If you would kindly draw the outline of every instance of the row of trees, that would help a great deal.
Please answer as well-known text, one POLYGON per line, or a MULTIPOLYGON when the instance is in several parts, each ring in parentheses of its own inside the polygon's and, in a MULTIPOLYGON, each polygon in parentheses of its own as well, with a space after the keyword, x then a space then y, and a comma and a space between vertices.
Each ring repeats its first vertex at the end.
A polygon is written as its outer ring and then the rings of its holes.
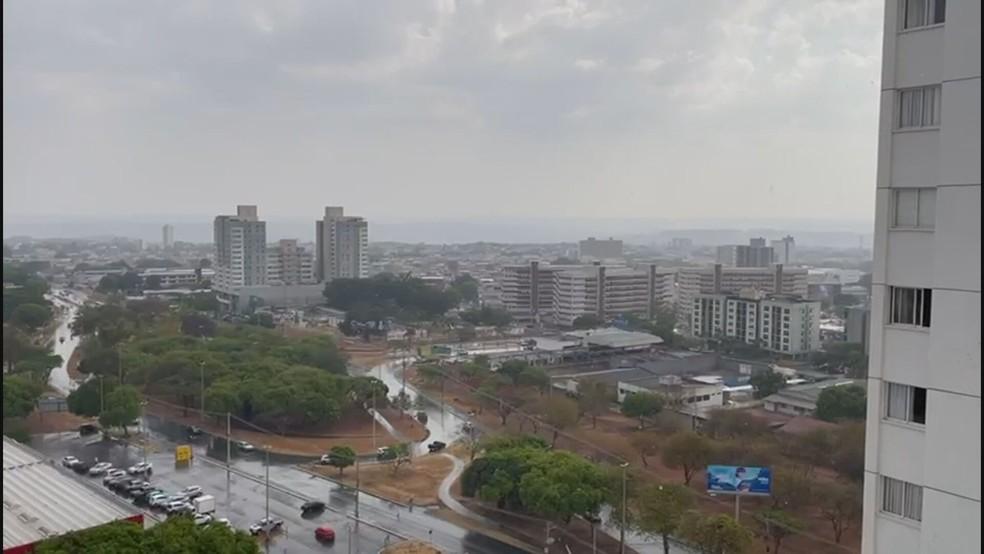
POLYGON ((72 325, 75 332, 82 336, 80 371, 104 377, 86 382, 70 396, 73 412, 97 416, 108 384, 114 387, 120 382, 138 387, 148 395, 175 400, 187 409, 201 406, 203 381, 205 409, 216 412, 230 412, 243 420, 276 428, 282 432, 295 428, 314 428, 334 422, 347 409, 361 406, 374 394, 385 400, 388 392, 384 384, 373 378, 348 377, 345 357, 329 337, 288 338, 257 326, 220 324, 194 311, 174 316, 162 304, 151 301, 131 301, 124 304, 111 303, 83 308, 72 325))
POLYGON ((138 552, 148 554, 182 553, 187 554, 248 554, 261 552, 256 540, 244 531, 232 529, 224 525, 216 525, 197 526, 189 516, 169 518, 145 530, 142 525, 128 521, 118 522, 54 537, 41 542, 35 548, 36 554, 74 554, 80 552, 138 552))
POLYGON ((409 321, 424 320, 434 320, 442 316, 451 308, 457 305, 461 299, 453 290, 442 290, 428 285, 420 279, 405 275, 397 275, 382 273, 367 279, 334 279, 325 286, 324 294, 328 306, 347 311, 351 320, 364 323, 384 321, 391 318, 409 321))

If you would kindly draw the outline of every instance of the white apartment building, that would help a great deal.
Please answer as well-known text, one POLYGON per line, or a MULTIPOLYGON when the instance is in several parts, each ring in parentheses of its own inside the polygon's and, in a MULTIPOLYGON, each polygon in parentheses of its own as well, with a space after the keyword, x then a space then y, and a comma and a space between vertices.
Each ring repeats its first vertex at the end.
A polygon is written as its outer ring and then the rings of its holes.
POLYGON ((711 338, 731 338, 771 351, 784 354, 795 355, 819 350, 821 346, 820 337, 820 302, 802 300, 798 297, 768 296, 749 290, 737 295, 699 293, 693 300, 690 321, 690 326, 693 336, 711 338))
POLYGON ((568 327, 579 317, 590 314, 605 318, 626 314, 633 314, 643 317, 652 317, 655 306, 672 302, 675 271, 651 265, 636 269, 626 267, 598 265, 552 265, 533 262, 527 265, 507 266, 502 273, 501 299, 504 306, 519 323, 541 322, 568 327))
POLYGON ((777 294, 802 297, 806 297, 808 291, 807 270, 799 268, 787 268, 780 263, 766 268, 746 268, 726 267, 719 264, 711 266, 687 268, 682 268, 677 271, 676 307, 678 323, 686 327, 690 323, 694 298, 699 294, 735 294, 744 289, 750 289, 770 294, 777 294))
POLYGON ((141 272, 140 277, 145 281, 145 287, 149 279, 157 281, 162 288, 188 287, 197 285, 205 281, 213 281, 215 277, 215 270, 206 268, 200 270, 180 268, 148 268, 141 272))
POLYGON ((314 257, 312 253, 299 245, 297 239, 282 239, 275 245, 267 247, 267 283, 273 285, 313 284, 317 282, 314 273, 314 257))
POLYGON ((368 223, 363 217, 344 216, 344 207, 329 207, 324 208, 324 217, 316 222, 316 247, 315 276, 318 281, 328 281, 338 278, 367 278, 369 269, 368 256, 368 223))
POLYGON ((258 219, 257 206, 239 205, 236 215, 218 215, 214 221, 214 240, 216 251, 214 288, 223 292, 232 291, 245 286, 256 286, 266 284, 266 231, 265 222, 258 219))
POLYGON ((862 550, 863 554, 956 553, 981 552, 981 0, 890 0, 886 3, 880 113, 871 322, 862 550))
POLYGON ((795 240, 793 236, 788 235, 780 239, 771 241, 770 245, 773 250, 775 263, 780 263, 785 265, 789 265, 795 261, 795 240))
POLYGON ((173 225, 167 224, 162 226, 162 244, 163 248, 168 249, 173 248, 174 244, 174 229, 173 225))

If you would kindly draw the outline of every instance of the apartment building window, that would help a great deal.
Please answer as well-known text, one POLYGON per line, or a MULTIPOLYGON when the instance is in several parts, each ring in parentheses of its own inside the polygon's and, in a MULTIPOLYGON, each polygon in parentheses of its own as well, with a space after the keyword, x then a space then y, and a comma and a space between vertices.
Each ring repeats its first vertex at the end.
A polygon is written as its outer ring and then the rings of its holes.
POLYGON ((925 388, 893 383, 887 383, 887 393, 886 418, 924 425, 926 421, 926 404, 927 392, 925 388))
POLYGON ((945 19, 946 4, 946 0, 902 0, 902 29, 906 30, 944 23, 945 19))
POLYGON ((898 106, 897 129, 933 127, 939 126, 940 122, 941 98, 941 85, 936 85, 900 90, 898 94, 898 106))
POLYGON ((915 521, 921 521, 922 509, 922 487, 903 481, 884 476, 882 476, 882 500, 881 507, 882 511, 915 521))
POLYGON ((897 287, 889 287, 890 303, 889 324, 911 325, 922 327, 931 327, 932 289, 897 287))
POLYGON ((894 228, 904 228, 933 229, 935 225, 936 195, 936 188, 913 188, 911 189, 899 189, 893 190, 894 201, 892 223, 894 228))

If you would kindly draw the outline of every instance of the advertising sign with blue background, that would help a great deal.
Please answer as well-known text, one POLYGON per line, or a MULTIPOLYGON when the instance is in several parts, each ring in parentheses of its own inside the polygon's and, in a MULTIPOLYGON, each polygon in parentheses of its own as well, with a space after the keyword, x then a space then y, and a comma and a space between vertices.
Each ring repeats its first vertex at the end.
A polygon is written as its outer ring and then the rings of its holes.
POLYGON ((769 495, 771 491, 771 468, 744 466, 708 465, 707 470, 707 492, 721 494, 758 495, 769 495))

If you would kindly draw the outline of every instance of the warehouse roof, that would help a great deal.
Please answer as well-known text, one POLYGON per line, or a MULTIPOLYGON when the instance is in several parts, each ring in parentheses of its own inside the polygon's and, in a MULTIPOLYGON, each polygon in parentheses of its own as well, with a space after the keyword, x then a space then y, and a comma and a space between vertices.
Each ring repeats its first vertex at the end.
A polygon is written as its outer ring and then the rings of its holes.
POLYGON ((616 349, 629 348, 636 348, 663 344, 663 339, 655 335, 641 332, 627 331, 612 327, 587 330, 570 332, 566 335, 580 338, 586 345, 616 349))
POLYGON ((114 521, 139 517, 139 512, 104 492, 95 490, 76 480, 30 449, 4 436, 3 443, 3 551, 36 543, 49 537, 104 524, 114 521))

